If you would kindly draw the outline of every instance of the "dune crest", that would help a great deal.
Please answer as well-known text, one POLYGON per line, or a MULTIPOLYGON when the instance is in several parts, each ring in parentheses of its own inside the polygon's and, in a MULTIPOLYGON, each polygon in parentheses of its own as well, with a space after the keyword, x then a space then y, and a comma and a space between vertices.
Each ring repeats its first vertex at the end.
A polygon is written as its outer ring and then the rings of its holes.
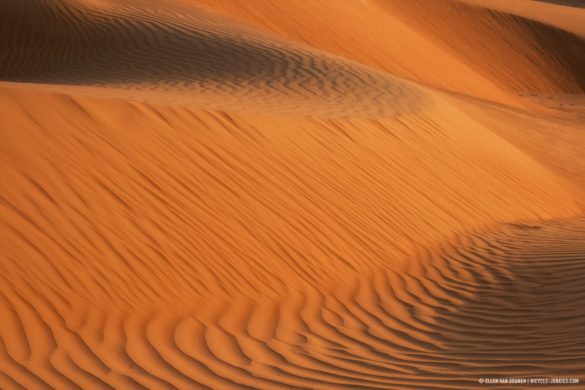
POLYGON ((524 0, 511 2, 506 0, 459 0, 459 1, 492 9, 503 12, 530 19, 565 30, 581 37, 585 37, 585 25, 582 23, 585 18, 585 9, 583 9, 584 4, 577 8, 577 4, 581 3, 580 0, 570 1, 572 0, 524 0))
POLYGON ((333 8, 328 0, 316 0, 309 3, 301 0, 294 0, 283 3, 269 0, 256 0, 243 2, 231 0, 189 0, 189 3, 200 5, 212 11, 235 17, 245 23, 339 55, 418 83, 436 88, 512 105, 522 105, 518 99, 475 70, 472 64, 467 64, 460 58, 439 45, 424 32, 412 25, 404 22, 400 16, 387 11, 382 3, 367 1, 338 0, 333 8), (338 29, 341 22, 345 28, 338 29))
POLYGON ((584 234, 585 144, 582 121, 584 41, 579 36, 524 17, 453 1, 341 0, 329 11, 327 1, 221 0, 7 0, 0 3, 0 351, 0 389, 138 388, 265 389, 471 389, 484 377, 574 376, 584 370, 583 353, 585 250, 584 234), (488 50, 499 50, 506 58, 494 58, 488 50))
POLYGON ((585 40, 571 33, 519 16, 480 7, 475 7, 453 0, 443 0, 436 2, 416 0, 406 2, 397 0, 378 0, 393 13, 400 15, 413 25, 417 26, 442 45, 456 53, 465 61, 473 65, 476 70, 506 91, 517 93, 529 91, 547 93, 568 93, 583 94, 585 90, 585 77, 582 70, 585 65, 585 40), (465 34, 467 39, 460 39, 460 34, 465 34))
POLYGON ((91 96, 116 97, 167 103, 196 105, 215 109, 242 110, 289 115, 322 116, 392 116, 418 110, 428 99, 424 91, 408 82, 348 60, 292 43, 199 9, 182 7, 179 2, 166 2, 162 11, 156 3, 100 1, 90 2, 71 0, 49 1, 10 1, 4 6, 0 21, 0 44, 7 48, 1 54, 0 80, 36 85, 44 90, 86 94, 91 96))

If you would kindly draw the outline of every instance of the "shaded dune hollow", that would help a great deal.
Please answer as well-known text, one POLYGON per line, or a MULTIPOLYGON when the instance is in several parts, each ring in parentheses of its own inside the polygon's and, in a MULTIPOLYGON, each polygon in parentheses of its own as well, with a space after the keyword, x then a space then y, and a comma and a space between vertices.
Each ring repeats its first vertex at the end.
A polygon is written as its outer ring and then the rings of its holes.
POLYGON ((366 15, 383 34, 400 30, 406 42, 419 42, 427 52, 396 43, 378 57, 341 32, 342 47, 319 35, 315 25, 332 26, 320 7, 333 3, 321 0, 306 5, 307 24, 286 15, 302 15, 302 3, 267 1, 139 0, 5 0, 0 3, 0 377, 1 389, 292 389, 471 389, 486 377, 579 377, 585 368, 584 326, 585 228, 581 195, 585 193, 585 132, 570 107, 555 111, 517 95, 531 86, 540 93, 582 96, 582 84, 574 64, 579 64, 582 38, 549 26, 538 31, 552 40, 575 43, 572 56, 548 45, 536 46, 532 30, 542 25, 448 0, 403 2, 383 1, 338 2, 337 22, 353 30, 366 15), (522 54, 509 55, 514 67, 480 61, 480 51, 464 52, 472 43, 429 20, 433 8, 447 20, 466 20, 470 40, 496 25, 502 32, 483 42, 504 48, 519 47, 522 54), (458 72, 442 73, 419 62, 429 57, 458 72), (542 67, 528 64, 531 58, 542 59, 542 67))
MULTIPOLYGON (((540 17, 536 20, 514 14, 467 4, 454 0, 436 2, 421 0, 415 0, 406 2, 397 0, 379 0, 388 10, 399 15, 431 36, 442 46, 453 52, 503 89, 512 92, 523 92, 568 93, 583 94, 585 90, 585 75, 582 70, 585 65, 585 40, 573 31, 569 31, 547 23, 546 18, 540 17), (466 39, 459 39, 461 33, 466 34, 466 39), (457 23, 448 23, 456 19, 457 23)), ((516 3, 530 3, 531 1, 522 0, 516 3)), ((546 8, 539 15, 545 14, 546 8)))
POLYGON ((46 86, 74 87, 95 96, 132 98, 142 100, 199 105, 217 109, 252 110, 258 112, 318 116, 386 116, 419 109, 427 99, 424 92, 405 81, 345 59, 264 34, 247 26, 196 8, 176 6, 162 9, 154 3, 64 0, 60 1, 31 0, 19 1, 10 0, 4 7, 0 19, 0 43, 4 48, 0 54, 0 80, 40 84, 46 86))

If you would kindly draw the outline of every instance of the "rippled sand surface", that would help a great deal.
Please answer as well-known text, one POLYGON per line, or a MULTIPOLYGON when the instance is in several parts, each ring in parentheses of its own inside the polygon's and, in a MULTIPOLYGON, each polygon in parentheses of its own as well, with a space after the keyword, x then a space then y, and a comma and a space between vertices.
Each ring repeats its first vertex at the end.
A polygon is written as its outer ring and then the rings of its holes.
POLYGON ((478 382, 480 378, 507 377, 584 378, 585 268, 585 73, 584 15, 582 9, 554 2, 479 0, 327 0, 305 1, 249 0, 2 0, 0 8, 0 389, 136 388, 283 389, 438 389, 503 388, 478 382))

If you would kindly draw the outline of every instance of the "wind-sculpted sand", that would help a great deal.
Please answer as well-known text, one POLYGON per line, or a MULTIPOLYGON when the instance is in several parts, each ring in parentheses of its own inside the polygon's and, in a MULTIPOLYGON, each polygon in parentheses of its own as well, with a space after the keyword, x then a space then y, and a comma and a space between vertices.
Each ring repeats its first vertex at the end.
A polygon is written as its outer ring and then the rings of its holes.
POLYGON ((0 365, 0 389, 88 388, 337 389, 470 389, 489 377, 575 377, 583 373, 585 273, 585 223, 582 217, 585 176, 582 74, 585 44, 576 32, 509 13, 493 4, 490 9, 452 1, 279 1, 11 0, 0 2, 0 365), (505 58, 487 59, 498 49, 505 58))
POLYGON ((190 8, 170 3, 164 8, 158 3, 96 1, 87 2, 72 0, 50 1, 10 1, 0 17, 0 42, 6 49, 2 50, 0 78, 6 81, 41 84, 44 89, 73 92, 109 97, 122 97, 159 102, 191 104, 218 109, 230 109, 312 116, 386 116, 418 110, 425 100, 425 93, 408 82, 344 59, 272 37, 196 8, 190 8))
MULTIPOLYGON (((347 280, 331 291, 310 288, 289 291, 285 298, 272 300, 253 300, 241 297, 224 304, 200 305, 186 314, 176 314, 166 309, 156 313, 138 314, 106 308, 74 314, 68 306, 50 304, 48 299, 29 286, 19 296, 2 291, 5 302, 2 327, 3 334, 11 334, 0 346, 5 371, 1 379, 4 388, 82 387, 87 388, 315 388, 383 388, 467 389, 475 386, 478 378, 501 377, 572 377, 583 369, 582 357, 585 347, 581 331, 585 323, 582 301, 585 295, 582 279, 585 275, 583 237, 585 225, 582 220, 533 225, 515 224, 497 226, 496 230, 460 238, 435 251, 421 251, 405 269, 365 273, 347 280)), ((505 388, 526 388, 521 385, 505 388)))
POLYGON ((518 1, 496 0, 457 0, 462 2, 489 8, 489 9, 512 14, 526 19, 533 20, 554 27, 567 31, 585 38, 585 25, 581 22, 585 16, 585 4, 580 0, 522 0, 518 1))

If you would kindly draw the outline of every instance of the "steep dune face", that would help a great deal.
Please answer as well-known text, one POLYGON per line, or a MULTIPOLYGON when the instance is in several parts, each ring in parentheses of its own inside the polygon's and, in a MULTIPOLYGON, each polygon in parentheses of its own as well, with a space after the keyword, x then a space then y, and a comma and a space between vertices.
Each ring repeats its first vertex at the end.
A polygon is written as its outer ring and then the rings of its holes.
POLYGON ((537 21, 541 23, 565 30, 581 37, 585 37, 585 25, 582 23, 585 18, 585 7, 580 0, 571 1, 567 0, 552 1, 548 0, 539 1, 535 0, 507 1, 509 0, 458 0, 465 3, 476 5, 511 14, 537 21))
POLYGON ((201 4, 215 11, 238 17, 246 22, 310 44, 409 79, 442 89, 510 105, 523 106, 513 95, 523 91, 582 93, 585 84, 582 70, 585 65, 585 44, 580 36, 583 16, 571 15, 551 5, 543 4, 544 8, 518 5, 523 1, 501 4, 496 0, 469 0, 465 2, 451 0, 425 1, 378 0, 361 2, 341 1, 334 8, 325 0, 310 2, 292 1, 285 4, 264 0, 243 3, 232 0, 190 0, 189 3, 201 4), (337 27, 340 23, 345 27, 340 31, 337 27), (472 5, 490 6, 491 9, 472 5))
POLYGON ((270 0, 253 0, 244 2, 235 0, 189 0, 185 3, 199 5, 216 12, 236 18, 246 23, 310 45, 411 80, 441 89, 512 105, 522 105, 516 98, 476 71, 473 64, 467 63, 437 43, 423 31, 404 21, 398 14, 388 12, 382 4, 371 1, 340 0, 335 2, 334 7, 328 0, 275 2, 270 0))
MULTIPOLYGON (((456 380, 460 372, 489 373, 481 357, 456 361, 449 354, 466 342, 486 348, 480 329, 462 341, 457 330, 470 321, 466 312, 445 317, 440 313, 476 303, 484 280, 491 280, 492 264, 474 263, 480 275, 470 291, 452 297, 444 280, 469 285, 456 274, 467 268, 468 257, 425 265, 425 250, 456 232, 499 220, 533 219, 578 213, 577 205, 548 171, 447 104, 438 102, 434 111, 392 119, 313 120, 236 114, 31 92, 2 87, 3 146, 0 163, 5 176, 0 187, 1 253, 0 274, 3 321, 0 327, 3 387, 96 387, 301 388, 391 388, 405 384, 435 388, 447 379, 454 387, 468 388, 472 379, 456 380), (426 276, 442 269, 461 269, 439 280, 426 276), (446 333, 436 319, 459 324, 446 333), (410 307, 421 300, 431 306, 416 304, 418 314, 410 314, 410 307), (412 374, 423 366, 428 375, 412 374)), ((562 347, 564 342, 577 342, 577 334, 568 332, 553 352, 573 360, 562 347)), ((483 308, 497 310, 501 299, 495 296, 483 308)), ((496 285, 514 277, 497 273, 496 285)), ((531 367, 549 367, 544 357, 531 367)), ((566 268, 572 270, 569 245, 566 268)))
POLYGON ((421 0, 408 1, 390 0, 378 0, 393 13, 400 15, 412 24, 417 26, 470 64, 483 75, 487 77, 502 88, 511 92, 580 93, 585 92, 585 76, 582 70, 585 66, 585 42, 582 38, 565 31, 518 16, 448 0, 432 2, 421 0))
POLYGON ((523 54, 510 57, 514 66, 526 66, 511 85, 512 68, 475 66, 480 51, 458 54, 472 43, 444 44, 454 31, 431 23, 421 27, 429 9, 416 1, 405 5, 342 1, 325 17, 325 2, 239 2, 110 0, 10 1, 0 3, 0 326, 0 388, 275 388, 384 388, 467 389, 494 372, 523 376, 570 374, 582 370, 582 334, 583 220, 559 220, 580 214, 580 182, 566 184, 585 172, 578 148, 584 145, 578 121, 540 116, 529 138, 521 129, 531 123, 527 113, 480 102, 475 97, 522 107, 514 93, 534 82, 538 90, 567 92, 578 77, 570 66, 580 53, 557 63, 541 52, 544 68, 529 66, 526 60, 539 51, 534 37, 519 19, 442 2, 436 11, 447 17, 455 9, 473 42, 487 25, 508 30, 523 54), (337 18, 349 27, 337 42, 317 27, 330 28, 337 18), (412 80, 467 96, 458 98, 415 84, 412 80), (563 146, 549 148, 556 131, 563 131, 563 146), (403 33, 404 40, 381 44, 392 33, 403 33), (415 8, 425 17, 411 19, 415 8), (445 35, 431 39, 436 28, 445 35), (372 30, 363 26, 371 17, 372 30))

